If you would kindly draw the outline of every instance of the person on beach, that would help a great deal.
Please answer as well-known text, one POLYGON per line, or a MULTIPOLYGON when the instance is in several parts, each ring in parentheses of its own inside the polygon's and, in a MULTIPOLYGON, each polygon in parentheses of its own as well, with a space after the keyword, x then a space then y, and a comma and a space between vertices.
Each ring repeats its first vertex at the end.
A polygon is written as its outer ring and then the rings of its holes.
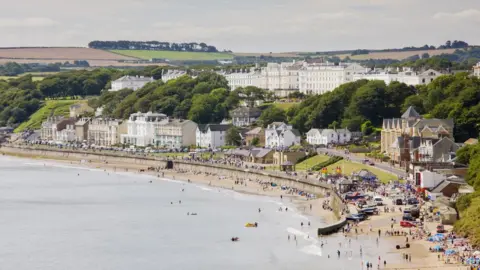
POLYGON ((340 250, 337 250, 338 259, 339 257, 340 259, 340 254, 341 254, 340 250))
POLYGON ((290 235, 288 235, 288 241, 290 241, 290 235))
POLYGON ((308 226, 310 226, 310 220, 308 223, 308 226))
POLYGON ((303 222, 301 222, 301 227, 303 227, 303 222))

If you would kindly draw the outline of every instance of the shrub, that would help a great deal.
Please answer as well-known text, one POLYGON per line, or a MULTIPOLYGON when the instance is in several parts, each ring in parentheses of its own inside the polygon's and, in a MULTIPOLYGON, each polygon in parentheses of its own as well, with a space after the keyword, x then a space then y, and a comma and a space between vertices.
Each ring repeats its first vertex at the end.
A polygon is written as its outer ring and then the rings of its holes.
POLYGON ((343 160, 343 157, 338 156, 334 156, 330 158, 327 161, 319 163, 319 164, 314 165, 311 169, 315 171, 318 171, 325 167, 329 166, 340 161, 341 160, 343 160))

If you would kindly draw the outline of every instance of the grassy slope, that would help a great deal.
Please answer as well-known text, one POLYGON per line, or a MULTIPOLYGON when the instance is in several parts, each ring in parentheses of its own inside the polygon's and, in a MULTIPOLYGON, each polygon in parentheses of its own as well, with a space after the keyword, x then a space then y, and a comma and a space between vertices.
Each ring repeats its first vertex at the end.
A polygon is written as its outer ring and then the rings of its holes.
POLYGON ((41 123, 46 120, 49 115, 53 112, 54 115, 62 115, 68 117, 69 115, 69 106, 78 103, 86 103, 86 100, 48 100, 44 103, 46 104, 33 114, 30 117, 28 121, 24 122, 15 129, 15 132, 20 132, 28 128, 37 129, 41 127, 41 123))
POLYGON ((188 52, 166 51, 160 51, 138 50, 113 50, 110 52, 116 53, 122 55, 144 59, 159 58, 166 58, 172 60, 211 60, 228 59, 232 59, 234 55, 227 53, 220 53, 188 52))
POLYGON ((319 163, 327 161, 329 158, 328 156, 324 155, 317 155, 315 156, 303 161, 302 162, 295 165, 297 171, 298 170, 305 170, 305 168, 310 168, 314 166, 319 163))
MULTIPOLYGON (((5 80, 16 79, 22 76, 0 76, 0 80, 5 80)), ((39 81, 44 79, 44 77, 34 76, 32 76, 32 80, 35 81, 39 81)))
POLYGON ((287 110, 291 107, 300 103, 291 102, 293 103, 277 103, 279 102, 275 103, 275 106, 282 109, 286 111, 287 110))
POLYGON ((344 167, 342 173, 346 175, 350 175, 354 172, 358 171, 362 169, 366 169, 373 173, 378 177, 381 182, 385 183, 391 180, 396 180, 397 178, 393 175, 382 170, 378 169, 373 166, 366 165, 358 163, 343 160, 339 162, 338 162, 327 167, 329 173, 335 172, 336 167, 340 166, 340 168, 344 167))

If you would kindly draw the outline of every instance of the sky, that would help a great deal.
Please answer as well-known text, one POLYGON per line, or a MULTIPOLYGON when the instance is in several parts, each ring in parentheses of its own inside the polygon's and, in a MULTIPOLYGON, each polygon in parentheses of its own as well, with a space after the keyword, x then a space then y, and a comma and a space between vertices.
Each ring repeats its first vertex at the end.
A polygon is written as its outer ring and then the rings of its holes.
POLYGON ((463 40, 471 44, 480 44, 480 0, 200 0, 31 0, 17 0, 1 6, 0 15, 0 47, 23 46, 86 46, 91 40, 154 40, 172 42, 202 42, 236 52, 270 52, 321 51, 351 49, 375 49, 444 44, 448 40, 463 40))

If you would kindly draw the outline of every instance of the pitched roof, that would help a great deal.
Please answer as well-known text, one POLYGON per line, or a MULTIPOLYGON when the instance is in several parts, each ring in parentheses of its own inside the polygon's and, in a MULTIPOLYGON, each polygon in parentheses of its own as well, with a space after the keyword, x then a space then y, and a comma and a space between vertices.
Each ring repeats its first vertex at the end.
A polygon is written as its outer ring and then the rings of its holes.
POLYGON ((248 135, 257 135, 261 133, 262 133, 262 129, 261 127, 257 127, 245 133, 248 135))
POLYGON ((421 118, 420 114, 415 110, 413 106, 410 106, 404 113, 404 114, 400 117, 404 119, 415 118, 421 118))
POLYGON ((230 125, 222 124, 208 124, 207 127, 208 128, 212 131, 227 131, 230 127, 230 125))
POLYGON ((301 136, 300 132, 296 129, 291 129, 290 131, 296 136, 301 136))
POLYGON ((231 113, 233 115, 243 114, 247 114, 252 117, 259 117, 261 114, 261 110, 255 107, 251 108, 252 107, 239 107, 239 108, 232 110, 231 113))
POLYGON ((473 138, 469 138, 468 140, 464 142, 464 144, 471 145, 477 144, 478 143, 478 139, 473 138))

